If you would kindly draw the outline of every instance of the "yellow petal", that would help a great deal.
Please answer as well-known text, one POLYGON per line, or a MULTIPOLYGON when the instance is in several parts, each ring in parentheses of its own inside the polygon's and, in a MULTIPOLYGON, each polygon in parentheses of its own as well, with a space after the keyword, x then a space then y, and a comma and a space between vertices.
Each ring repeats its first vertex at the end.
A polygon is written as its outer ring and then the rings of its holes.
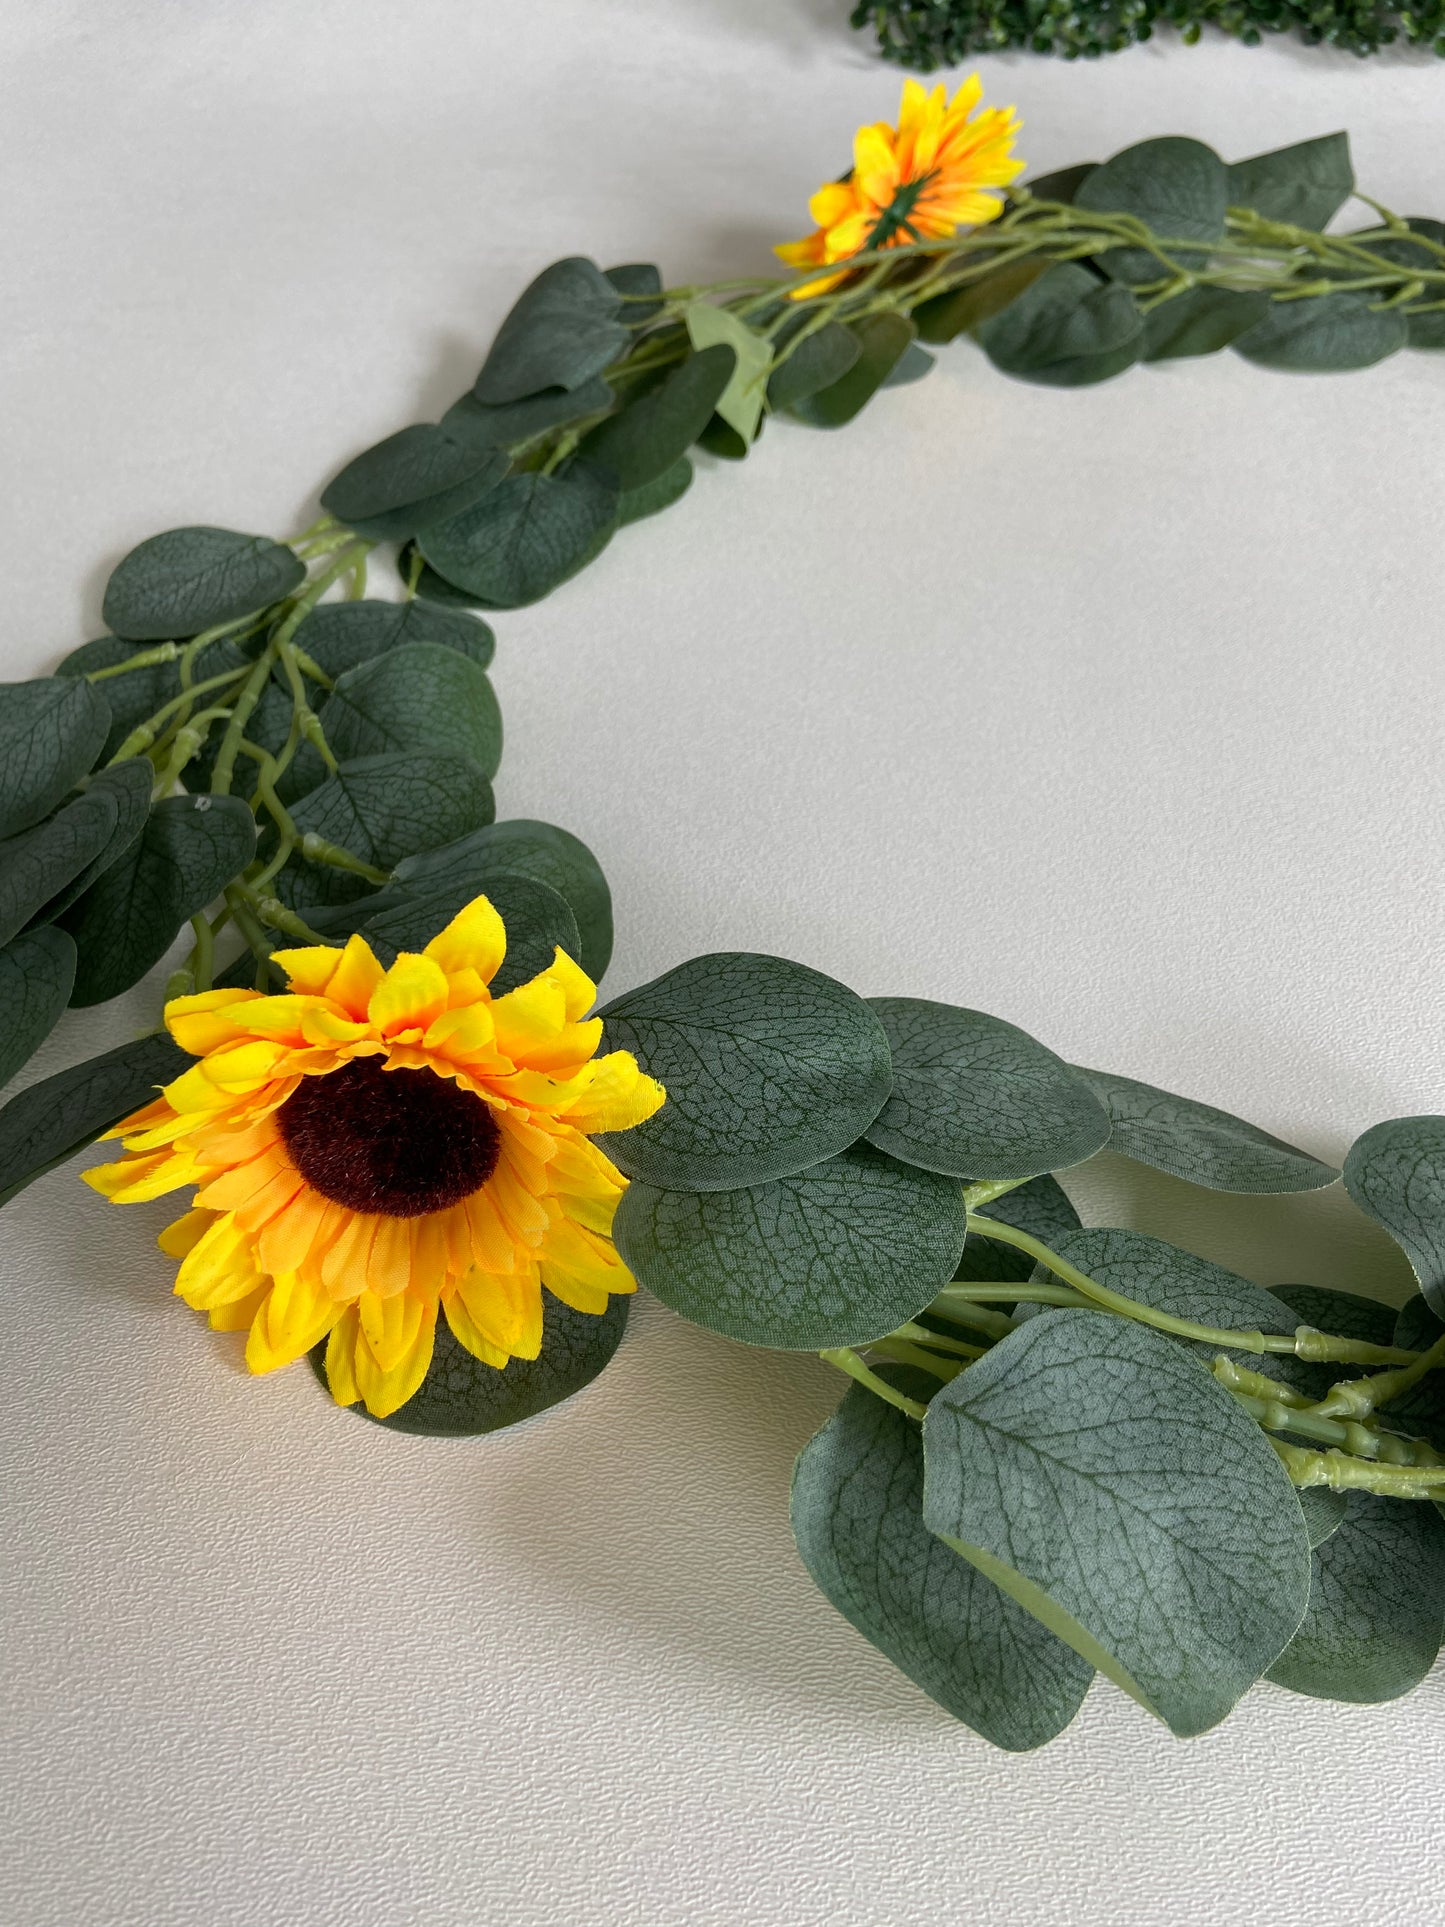
POLYGON ((509 1353, 487 1340, 471 1319, 461 1298, 454 1291, 442 1303, 452 1333, 464 1349, 487 1365, 500 1369, 507 1365, 509 1353))
POLYGON ((389 1365, 380 1364, 362 1326, 353 1349, 353 1368, 356 1385, 370 1413, 376 1417, 388 1417, 412 1396, 425 1377, 433 1352, 437 1305, 435 1300, 413 1302, 417 1316, 406 1327, 406 1348, 395 1352, 389 1365))
POLYGON ((248 1240, 244 1238, 230 1213, 217 1217, 184 1258, 174 1285, 175 1294, 196 1310, 209 1310, 218 1305, 235 1302, 252 1295, 263 1281, 248 1240))
POLYGON ((382 967, 364 939, 358 935, 352 935, 348 940, 326 988, 327 997, 350 1017, 359 1021, 366 1019, 370 998, 384 976, 382 967))
POLYGON ((372 993, 367 1013, 370 1024, 383 1035, 414 1029, 425 1029, 447 1009, 448 980, 440 965, 429 957, 402 953, 372 993))
POLYGON ((246 1363, 251 1373, 264 1374, 294 1361, 327 1334, 341 1314, 341 1307, 317 1284, 290 1273, 283 1273, 273 1280, 272 1289, 256 1311, 246 1349, 246 1363))
POLYGON ((506 956, 506 936, 502 919, 485 895, 474 899, 435 937, 426 945, 423 953, 449 975, 466 970, 475 971, 483 983, 489 983, 506 956))
MULTIPOLYGON (((543 1323, 541 1290, 535 1266, 524 1271, 502 1276, 471 1271, 458 1281, 452 1302, 461 1305, 481 1341, 514 1357, 535 1358, 541 1350, 543 1323)), ((465 1345, 461 1332, 456 1333, 465 1345)))
POLYGON ((583 1134, 630 1129, 655 1113, 665 1101, 665 1091, 658 1082, 642 1073, 631 1053, 618 1050, 592 1062, 578 1080, 576 1093, 558 1107, 558 1113, 583 1134))
POLYGON ((193 1209, 161 1231, 157 1239, 158 1246, 167 1255, 177 1259, 185 1259, 214 1221, 214 1214, 203 1209, 193 1209))
POLYGON ((354 1352, 359 1326, 357 1310, 352 1305, 344 1311, 331 1331, 325 1359, 328 1384, 336 1403, 347 1406, 360 1402, 361 1394, 356 1384, 354 1372, 354 1352))
POLYGON ((273 951, 269 960, 284 972, 293 991, 316 996, 325 995, 342 953, 340 947, 325 945, 273 951))

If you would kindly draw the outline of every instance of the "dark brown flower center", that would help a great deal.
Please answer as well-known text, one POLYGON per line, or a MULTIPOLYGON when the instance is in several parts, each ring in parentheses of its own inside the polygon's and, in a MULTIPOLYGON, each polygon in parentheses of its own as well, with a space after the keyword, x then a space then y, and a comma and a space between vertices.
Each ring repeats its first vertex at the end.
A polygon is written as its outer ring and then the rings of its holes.
POLYGON ((501 1134, 489 1108, 479 1097, 427 1069, 385 1070, 376 1056, 355 1058, 330 1074, 306 1077, 276 1113, 281 1136, 298 1170, 316 1192, 357 1212, 407 1218, 446 1209, 481 1187, 496 1169, 501 1134))

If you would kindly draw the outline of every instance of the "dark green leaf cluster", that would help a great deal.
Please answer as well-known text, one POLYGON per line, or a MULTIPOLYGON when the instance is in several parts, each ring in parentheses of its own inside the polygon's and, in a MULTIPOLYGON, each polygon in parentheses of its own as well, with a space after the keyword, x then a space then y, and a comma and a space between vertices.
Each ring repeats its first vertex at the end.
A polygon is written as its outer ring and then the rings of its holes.
POLYGON ((1445 55, 1445 7, 1435 0, 1405 7, 1388 0, 1086 0, 896 0, 859 0, 850 17, 855 27, 873 29, 883 56, 919 72, 957 64, 976 54, 1015 48, 1070 58, 1095 58, 1150 39, 1157 27, 1173 28, 1186 44, 1197 44, 1206 28, 1228 34, 1248 46, 1258 45, 1267 34, 1291 33, 1307 45, 1326 45, 1366 56, 1403 41, 1445 55))

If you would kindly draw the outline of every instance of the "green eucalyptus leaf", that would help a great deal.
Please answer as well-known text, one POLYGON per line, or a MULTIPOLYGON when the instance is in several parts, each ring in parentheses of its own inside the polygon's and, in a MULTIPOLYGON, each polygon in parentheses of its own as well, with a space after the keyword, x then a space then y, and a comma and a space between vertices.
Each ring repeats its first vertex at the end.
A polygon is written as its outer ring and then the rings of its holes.
MULTIPOLYGON (((138 725, 146 722, 181 691, 179 663, 174 660, 127 671, 123 676, 108 677, 97 685, 110 711, 110 727, 97 761, 108 762, 138 725)), ((107 635, 80 646, 61 661, 55 673, 62 677, 78 677, 115 666, 145 651, 143 646, 107 635)), ((236 642, 223 637, 201 648, 192 663, 192 683, 198 683, 232 670, 246 669, 250 659, 236 642)))
POLYGON ((887 1099, 891 1078, 887 1039, 876 1015, 851 989, 803 965, 770 956, 728 952, 697 957, 611 1002, 603 1011, 606 1049, 628 1048, 669 1093, 662 1110, 635 1129, 599 1138, 605 1149, 629 1176, 665 1186, 705 1190, 737 1187, 798 1172, 842 1150, 865 1132, 887 1099))
POLYGON ((1267 1674, 1271 1680, 1299 1694, 1354 1703, 1375 1703, 1397 1698, 1417 1685, 1436 1661, 1445 1627, 1445 1522, 1433 1505, 1389 1499, 1358 1491, 1347 1496, 1345 1516, 1335 1533, 1314 1548, 1308 1608, 1299 1630, 1267 1674))
POLYGON ((108 705, 96 686, 82 680, 56 676, 0 685, 0 837, 9 837, 43 820, 94 764, 111 726, 108 705))
POLYGON ((8 1081, 32 1056, 57 1023, 69 1001, 76 968, 76 947, 67 933, 51 926, 17 934, 0 949, 0 1085, 8 1081))
POLYGON ((487 608, 515 608, 539 600, 587 564, 603 548, 618 524, 619 492, 612 478, 580 462, 561 474, 526 473, 509 477, 466 513, 421 533, 419 550, 446 581, 472 594, 487 608))
MULTIPOLYGON (((1383 1412, 1388 1426, 1410 1435, 1425 1437, 1438 1450, 1445 1446, 1445 1375, 1433 1369, 1403 1395, 1389 1401, 1383 1412)), ((1390 1344, 1413 1351, 1425 1351, 1445 1336, 1445 1327, 1421 1294, 1414 1295, 1401 1307, 1396 1317, 1390 1344)))
POLYGON ((1267 314, 1270 300, 1263 294, 1198 286, 1165 301, 1144 316, 1144 351, 1141 358, 1147 362, 1203 355, 1220 351, 1259 324, 1267 314))
POLYGON ((701 300, 689 304, 684 317, 689 337, 700 352, 724 346, 732 350, 734 358, 727 380, 715 401, 715 411, 747 444, 754 440, 762 414, 772 362, 772 344, 731 311, 701 300))
POLYGON ((1339 1170, 1223 1111, 1118 1075, 1076 1067, 1110 1114, 1113 1127, 1110 1148, 1134 1160, 1207 1189, 1230 1193, 1281 1195, 1320 1189, 1338 1180, 1339 1170))
POLYGON ((964 1212, 959 1188, 942 1177, 891 1160, 867 1145, 859 1144, 793 1175, 735 1190, 668 1190, 644 1181, 631 1182, 616 1212, 613 1234, 619 1252, 639 1282, 679 1315, 742 1342, 775 1348, 813 1350, 862 1344, 885 1334, 921 1312, 950 1278, 964 1241, 964 1212))
POLYGON ((487 825, 442 848, 404 858, 395 868, 396 887, 417 894, 449 892, 459 909, 479 894, 491 894, 500 877, 526 877, 550 887, 565 901, 575 920, 581 951, 570 953, 595 982, 601 979, 610 960, 613 943, 613 920, 610 890, 603 871, 588 846, 564 828, 528 819, 511 819, 487 825))
POLYGON ((1312 230, 1323 230, 1353 193, 1355 180, 1347 133, 1338 132, 1248 158, 1228 168, 1228 196, 1230 205, 1250 209, 1269 220, 1312 230))
POLYGON ((435 608, 415 599, 402 602, 367 600, 324 604, 310 612, 296 632, 295 643, 332 679, 398 647, 419 644, 440 645, 463 654, 485 670, 495 654, 495 634, 489 625, 474 615, 435 608))
POLYGON ((6 1202, 26 1186, 153 1098, 158 1088, 181 1074, 191 1060, 165 1033, 158 1031, 25 1088, 0 1109, 0 1203, 6 1202))
POLYGON ((719 415, 714 414, 697 438, 697 446, 713 456, 730 461, 745 460, 762 435, 766 424, 766 416, 759 420, 755 435, 747 441, 719 415))
POLYGON ((593 415, 606 414, 614 400, 612 387, 599 375, 572 389, 552 388, 511 403, 493 406, 480 401, 471 392, 459 399, 443 415, 440 426, 474 444, 486 443, 496 447, 516 448, 556 428, 572 425, 593 415))
POLYGON ((287 596, 305 580, 305 567, 291 549, 268 538, 199 525, 172 530, 143 541, 122 559, 107 582, 102 617, 115 635, 136 643, 188 637, 220 624, 238 620, 287 596))
POLYGON ((350 461, 321 493, 321 507, 337 519, 372 540, 398 540, 463 512, 500 482, 510 467, 508 455, 483 438, 471 439, 455 421, 452 425, 414 424, 397 432, 350 461))
POLYGON ((1297 1488, 1296 1495, 1299 1501, 1308 1539, 1312 1550, 1328 1539, 1344 1520, 1348 1509, 1346 1494, 1323 1487, 1297 1488))
POLYGON ((789 408, 834 385, 849 372, 861 355, 862 343, 854 332, 838 321, 830 320, 817 330, 802 337, 795 346, 783 345, 787 358, 779 360, 770 377, 767 392, 768 406, 775 412, 789 408))
POLYGON ((1079 263, 1057 263, 1017 295, 1009 305, 977 329, 978 338, 992 363, 1006 374, 1048 385, 1067 387, 1093 384, 1118 374, 1138 360, 1145 346, 1142 319, 1130 291, 1112 282, 1101 282, 1079 263))
MULTIPOLYGON (((936 1702, 994 1744, 1015 1752, 1037 1747, 1061 1732, 1076 1713, 1093 1675, 1089 1665, 925 1527, 922 1514, 924 1474, 922 1436, 917 1424, 861 1386, 852 1387, 835 1415, 800 1453, 793 1476, 790 1517, 801 1558, 823 1593, 844 1617, 936 1702)), ((922 1374, 909 1374, 902 1388, 926 1401, 936 1384, 922 1374)))
POLYGON ((599 374, 628 348, 630 330, 618 316, 622 305, 618 291, 590 259, 570 256, 547 267, 526 289, 504 321, 473 387, 477 400, 490 405, 512 403, 554 386, 574 391, 599 374))
POLYGON ((1445 1326, 1421 1293, 1408 1298, 1397 1313, 1391 1338, 1387 1341, 1398 1347, 1414 1350, 1425 1350, 1445 1335, 1445 1326))
POLYGON ((924 377, 936 364, 936 357, 930 354, 915 342, 911 343, 880 385, 887 388, 909 385, 924 377))
POLYGON ((882 998, 869 1000, 890 1042, 893 1092, 866 1133, 869 1141, 896 1158, 936 1171, 977 1180, 1027 1178, 1080 1163, 1102 1148, 1111 1133, 1108 1115, 1083 1080, 1058 1057, 1019 1028, 984 1013, 922 999, 882 998))
POLYGON ((0 847, 0 946, 8 943, 104 851, 115 832, 118 816, 117 799, 108 786, 82 794, 41 825, 0 847))
MULTIPOLYGON (((979 1215, 994 1218, 1027 1232, 1056 1250, 1062 1237, 1080 1226, 1079 1215, 1055 1178, 1043 1174, 983 1206, 979 1215)), ((1034 1276, 1034 1261, 1021 1251, 971 1231, 955 1275, 960 1282, 1022 1282, 1034 1276)))
MULTIPOLYGON (((630 1300, 623 1295, 610 1298, 606 1311, 598 1315, 580 1314, 547 1295, 542 1346, 537 1360, 511 1359, 497 1370, 476 1358, 453 1337, 444 1314, 437 1318, 433 1358, 421 1386, 403 1406, 386 1418, 374 1420, 361 1403, 348 1408, 370 1422, 398 1432, 427 1436, 477 1436, 522 1422, 575 1395, 600 1374, 616 1352, 626 1328, 630 1300)), ((308 1356, 321 1385, 327 1386, 324 1363, 326 1347, 324 1340, 308 1356)))
MULTIPOLYGON (((405 857, 444 846, 492 821, 495 806, 490 781, 472 760, 454 756, 387 753, 342 764, 337 773, 300 800, 291 813, 299 831, 313 833, 379 869, 393 870, 405 857)), ((368 893, 365 879, 344 870, 303 859, 290 862, 277 878, 278 894, 294 908, 313 905, 345 904, 368 893)))
POLYGON ((1034 199, 1074 206, 1080 188, 1099 165, 1096 161, 1069 166, 1023 182, 1034 199))
POLYGON ((107 799, 115 805, 114 825, 103 847, 54 895, 35 913, 32 922, 52 922, 76 901, 95 880, 130 850, 142 833, 150 812, 153 770, 147 759, 139 758, 98 771, 89 781, 86 791, 51 820, 57 823, 81 803, 93 799, 103 808, 107 799))
MULTIPOLYGON (((1396 1313, 1390 1306, 1354 1293, 1308 1284, 1270 1286, 1268 1295, 1283 1302, 1298 1322, 1330 1334, 1383 1346, 1395 1344, 1396 1313)), ((1334 1377, 1339 1375, 1339 1367, 1328 1367, 1334 1377)))
POLYGON ((858 355, 847 371, 828 386, 803 397, 793 404, 792 413, 812 427, 833 429, 847 425, 861 412, 904 356, 916 337, 915 324, 898 313, 881 313, 845 325, 858 342, 858 355))
POLYGON ((676 466, 705 427, 736 366, 734 350, 729 345, 717 345, 692 355, 589 432, 578 448, 582 460, 599 463, 612 472, 624 494, 652 485, 676 466))
POLYGON ((1144 1326, 1082 1310, 1056 1310, 1027 1321, 934 1395, 924 1425, 926 1523, 1029 1611, 1183 1737, 1212 1728, 1280 1654, 1302 1621, 1309 1594, 1310 1551, 1300 1509, 1287 1475, 1261 1430, 1189 1354, 1144 1326))
POLYGON ((164 954, 187 919, 204 909, 244 868, 255 851, 255 822, 244 800, 229 796, 196 795, 165 798, 152 807, 139 837, 66 912, 63 921, 80 954, 71 1002, 80 1008, 105 1001, 136 984, 164 954))
POLYGON ((937 346, 973 331, 1006 308, 1046 271, 1046 262, 1027 259, 995 268, 947 293, 929 298, 911 312, 920 340, 937 346))
MULTIPOLYGON (((1409 274, 1424 269, 1439 271, 1445 263, 1440 254, 1414 241, 1388 230, 1376 228, 1353 233, 1349 238, 1369 246, 1372 252, 1409 274)), ((1404 310, 1408 346, 1413 349, 1434 350, 1445 348, 1445 310, 1437 308, 1430 312, 1416 313, 1404 310)), ((1406 224, 1412 233, 1438 245, 1445 244, 1445 223, 1425 217, 1409 217, 1406 224)), ((1433 284, 1423 299, 1434 301, 1440 298, 1439 284, 1433 284)))
MULTIPOLYGON (((564 899, 554 890, 532 878, 503 873, 490 878, 485 892, 506 928, 506 956, 489 986, 493 995, 498 997, 552 967, 557 948, 575 959, 580 944, 576 921, 564 899)), ((430 893, 388 892, 389 901, 354 924, 384 962, 389 964, 401 950, 418 952, 472 900, 440 889, 430 893)))
MULTIPOLYGON (((1135 144, 1094 169, 1076 191, 1074 204, 1084 210, 1135 215, 1166 241, 1216 241, 1223 237, 1230 198, 1230 172, 1214 151, 1196 140, 1169 135, 1135 144)), ((1098 265, 1119 280, 1138 283, 1164 279, 1170 271, 1145 248, 1123 247, 1108 250, 1098 257, 1098 265)), ((1202 252, 1174 250, 1175 257, 1188 265, 1203 260, 1202 252)))
MULTIPOLYGON (((1278 1335, 1292 1334, 1303 1321, 1272 1294, 1217 1265, 1155 1237, 1125 1229, 1085 1228, 1066 1233, 1051 1249, 1109 1290, 1170 1315, 1222 1330, 1255 1331, 1278 1335)), ((1335 1367, 1322 1369, 1285 1353, 1248 1354, 1248 1367, 1315 1396, 1322 1396, 1339 1371, 1335 1367)), ((1219 1349, 1218 1345, 1182 1340, 1207 1363, 1219 1349)), ((1049 1276, 1041 1267, 1041 1280, 1049 1276)))
POLYGON ((486 606, 477 595, 454 586, 421 559, 417 545, 414 541, 401 546, 397 560, 398 572, 406 582, 413 585, 413 598, 430 606, 457 612, 471 612, 486 606))
POLYGON ((694 472, 691 462, 685 455, 662 475, 641 488, 623 493, 619 500, 618 525, 623 527, 653 515, 669 507, 683 496, 692 484, 694 472))
POLYGON ((627 263, 604 269, 605 278, 624 299, 619 316, 634 332, 652 321, 662 306, 663 283, 659 269, 652 263, 627 263))
POLYGON ((1407 345, 1407 325, 1401 311, 1379 309, 1374 293, 1347 291, 1272 303, 1264 319, 1233 343, 1236 352, 1257 365, 1279 370, 1317 373, 1346 371, 1372 366, 1407 345))
POLYGON ((419 642, 363 662, 339 676, 322 712, 322 724, 334 754, 340 762, 391 752, 422 752, 471 758, 489 778, 495 776, 502 755, 502 719, 489 677, 477 662, 440 643, 419 642))
POLYGON ((1356 1140, 1346 1157, 1343 1174, 1346 1191, 1361 1211, 1382 1225, 1407 1256, 1430 1310, 1445 1318, 1445 1117, 1428 1115, 1393 1119, 1377 1124, 1356 1140))

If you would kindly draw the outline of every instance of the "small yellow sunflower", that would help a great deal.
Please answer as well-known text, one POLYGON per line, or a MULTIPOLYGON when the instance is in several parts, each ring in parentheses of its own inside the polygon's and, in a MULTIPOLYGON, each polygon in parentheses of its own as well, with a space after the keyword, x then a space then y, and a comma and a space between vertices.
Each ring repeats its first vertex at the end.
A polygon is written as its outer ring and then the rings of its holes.
POLYGON ((665 1093, 624 1050, 596 1057, 603 1024, 586 1017, 596 986, 560 949, 547 970, 502 996, 488 989, 506 953, 505 927, 489 900, 479 896, 418 954, 403 953, 385 970, 364 940, 274 953, 290 985, 286 995, 227 988, 172 1000, 164 1016, 173 1038, 199 1060, 114 1131, 129 1155, 84 1175, 113 1202, 139 1202, 195 1184, 194 1208, 160 1235, 161 1249, 181 1261, 175 1292, 220 1330, 249 1328, 246 1363, 257 1374, 290 1363, 329 1334, 325 1369, 335 1399, 386 1417, 414 1394, 429 1366, 439 1304, 460 1344, 492 1367, 539 1354, 543 1328, 542 1286, 579 1312, 602 1313, 611 1294, 635 1290, 609 1239, 613 1214, 626 1182, 588 1134, 632 1128, 660 1107, 665 1093))
MULTIPOLYGON (((862 126, 855 135, 853 168, 844 180, 824 184, 808 203, 817 226, 815 233, 774 250, 786 263, 802 268, 842 261, 864 250, 892 248, 928 239, 947 238, 963 226, 978 226, 995 218, 1003 207, 998 192, 1018 177, 1025 165, 1011 153, 1021 123, 1012 108, 975 111, 982 97, 982 83, 976 74, 963 83, 949 101, 942 84, 929 91, 913 78, 904 82, 897 128, 883 122, 862 126)), ((810 295, 823 291, 842 277, 830 276, 796 292, 810 295)))

